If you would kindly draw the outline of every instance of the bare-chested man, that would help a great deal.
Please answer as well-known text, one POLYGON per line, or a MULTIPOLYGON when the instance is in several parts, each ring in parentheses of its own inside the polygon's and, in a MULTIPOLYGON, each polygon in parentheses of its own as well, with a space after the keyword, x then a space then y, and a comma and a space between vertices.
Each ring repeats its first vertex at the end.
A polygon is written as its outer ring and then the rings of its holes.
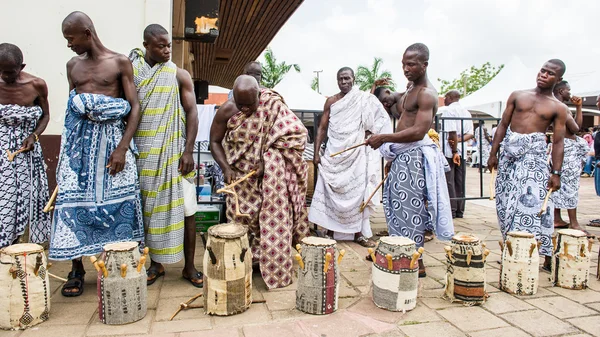
POLYGON ((344 240, 353 240, 364 247, 374 247, 369 216, 372 206, 379 203, 379 197, 373 197, 366 207, 361 207, 378 185, 381 179, 381 157, 378 152, 363 146, 333 157, 331 154, 364 142, 367 134, 392 133, 391 122, 382 104, 371 94, 360 90, 354 86, 354 73, 351 68, 343 67, 337 72, 337 79, 340 92, 326 100, 322 117, 319 125, 315 143, 314 163, 319 169, 317 181, 309 213, 309 221, 334 232, 334 238, 344 240), (325 152, 321 157, 320 148, 326 136, 329 136, 325 152))
POLYGON ((0 46, 0 176, 2 182, 0 186, 0 248, 16 243, 29 224, 29 242, 40 243, 48 241, 50 228, 50 216, 42 210, 48 200, 48 185, 41 145, 38 142, 39 137, 46 127, 49 120, 48 90, 44 80, 22 71, 25 67, 21 50, 15 45, 3 42, 0 46), (12 153, 14 158, 10 160, 12 153))
POLYGON ((554 228, 569 228, 586 231, 579 224, 577 218, 577 206, 579 198, 578 192, 579 190, 582 165, 581 164, 589 151, 588 143, 582 138, 576 135, 579 131, 583 121, 582 108, 582 98, 571 95, 569 82, 563 80, 555 85, 554 92, 554 96, 560 101, 564 103, 571 102, 576 105, 576 114, 574 119, 569 112, 567 116, 564 145, 564 156, 561 180, 561 188, 551 196, 554 203, 554 228), (561 209, 566 209, 569 217, 569 223, 566 223, 561 216, 561 209))
POLYGON ((126 241, 143 241, 144 233, 139 184, 132 140, 140 118, 140 108, 134 83, 132 65, 127 57, 107 49, 100 41, 90 18, 82 12, 73 12, 63 20, 62 29, 68 47, 78 54, 67 63, 67 77, 70 88, 57 173, 58 196, 53 221, 49 258, 57 260, 73 260, 72 269, 61 291, 64 296, 79 296, 83 291, 84 270, 81 257, 98 254, 106 243, 126 241))
POLYGON ((542 216, 538 215, 548 190, 557 191, 561 185, 565 127, 569 108, 553 96, 554 85, 561 80, 566 68, 563 62, 557 59, 552 59, 544 64, 537 76, 537 88, 512 92, 507 101, 507 105, 494 137, 488 165, 490 169, 499 168, 496 183, 496 202, 498 219, 503 238, 510 231, 524 231, 534 234, 536 239, 541 241, 540 254, 545 256, 544 269, 549 271, 552 251, 551 237, 553 233, 553 204, 549 203, 542 216), (552 170, 549 166, 546 155, 546 130, 552 123, 554 127, 552 154, 552 170), (523 202, 523 195, 534 195, 534 202, 523 202), (497 156, 502 143, 502 152, 497 156))
MULTIPOLYGON (((406 78, 413 83, 397 104, 400 114, 396 133, 392 134, 374 135, 366 142, 375 149, 379 149, 388 162, 389 176, 384 188, 384 210, 390 235, 408 237, 415 241, 418 247, 422 247, 424 242, 424 232, 428 226, 433 226, 438 239, 449 240, 454 233, 450 204, 444 171, 448 168, 445 158, 427 134, 431 126, 433 117, 437 111, 438 95, 427 76, 429 53, 428 47, 420 42, 407 47, 402 59, 403 69, 406 78)), ((423 260, 419 259, 419 277, 426 276, 423 260)))

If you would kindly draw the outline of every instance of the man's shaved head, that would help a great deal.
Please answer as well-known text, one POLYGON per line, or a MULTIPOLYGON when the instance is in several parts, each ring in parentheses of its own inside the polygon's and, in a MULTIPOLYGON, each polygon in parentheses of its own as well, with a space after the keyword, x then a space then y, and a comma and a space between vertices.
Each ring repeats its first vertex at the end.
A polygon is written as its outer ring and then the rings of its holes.
POLYGON ((244 114, 249 115, 253 113, 258 109, 259 101, 260 88, 258 83, 254 77, 247 75, 241 75, 236 78, 234 83, 233 92, 234 100, 237 107, 239 111, 243 112, 244 114))
POLYGON ((7 43, 2 43, 0 46, 0 62, 7 62, 12 64, 16 66, 21 66, 23 63, 23 56, 22 52, 19 47, 13 44, 7 43))
POLYGON ((75 28, 80 28, 83 30, 89 29, 89 31, 95 34, 95 29, 94 25, 92 21, 88 15, 80 11, 76 11, 71 13, 63 20, 62 24, 63 30, 68 27, 75 28))
POLYGON ((143 37, 145 42, 149 42, 150 39, 154 37, 163 35, 167 35, 169 34, 167 30, 162 26, 158 24, 149 24, 145 29, 143 33, 143 37))
POLYGON ((416 52, 418 55, 418 57, 421 61, 426 62, 429 60, 429 50, 427 46, 425 44, 421 43, 415 43, 406 48, 408 49, 404 52, 416 52))
POLYGON ((253 91, 258 92, 259 88, 258 84, 255 78, 251 76, 247 75, 240 75, 235 80, 233 89, 235 94, 236 89, 238 91, 253 91))
POLYGON ((560 78, 562 78, 562 77, 566 71, 566 67, 565 63, 562 60, 558 59, 552 59, 546 62, 551 63, 559 67, 560 69, 559 73, 556 75, 560 78))

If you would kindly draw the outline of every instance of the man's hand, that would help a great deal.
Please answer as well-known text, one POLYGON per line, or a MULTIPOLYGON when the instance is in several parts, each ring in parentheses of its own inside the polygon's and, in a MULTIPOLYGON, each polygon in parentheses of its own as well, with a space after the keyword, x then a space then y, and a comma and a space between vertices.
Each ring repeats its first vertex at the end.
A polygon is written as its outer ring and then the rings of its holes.
POLYGON ((125 165, 125 160, 127 149, 124 150, 119 148, 116 148, 112 153, 109 158, 109 161, 107 167, 110 168, 110 174, 114 176, 123 170, 125 165))
POLYGON ((372 147, 373 149, 377 149, 386 142, 385 137, 385 135, 373 135, 368 139, 366 141, 367 145, 372 147))
POLYGON ((320 163, 321 162, 320 155, 317 153, 315 153, 313 157, 313 163, 316 168, 320 163))
POLYGON ((548 182, 548 190, 552 191, 556 191, 560 189, 561 187, 561 185, 560 176, 556 175, 557 174, 552 174, 548 182))
POLYGON ((458 153, 454 153, 453 155, 453 159, 452 159, 455 165, 460 166, 461 158, 459 154, 458 153))
POLYGON ((570 100, 575 106, 582 106, 582 99, 580 97, 576 96, 572 96, 570 100))
POLYGON ((365 139, 368 139, 372 134, 372 132, 367 130, 366 132, 365 130, 365 139))
POLYGON ((223 170, 223 174, 225 183, 228 185, 235 181, 235 175, 234 171, 230 168, 226 168, 228 169, 223 170))
POLYGON ((180 157, 178 170, 181 174, 185 176, 186 175, 193 171, 194 169, 195 162, 194 162, 192 153, 188 152, 183 152, 182 156, 180 157))
POLYGON ((33 135, 30 135, 24 140, 22 144, 21 149, 25 149, 24 153, 25 152, 28 152, 34 149, 35 139, 33 135))
POLYGON ((389 85, 389 80, 390 82, 391 78, 383 78, 375 80, 374 84, 376 87, 389 85))
POLYGON ((497 166, 498 162, 497 156, 494 154, 490 154, 487 165, 490 170, 497 170, 497 166))
POLYGON ((255 176, 260 180, 262 180, 264 175, 264 162, 260 162, 256 168, 255 167, 256 172, 255 176))

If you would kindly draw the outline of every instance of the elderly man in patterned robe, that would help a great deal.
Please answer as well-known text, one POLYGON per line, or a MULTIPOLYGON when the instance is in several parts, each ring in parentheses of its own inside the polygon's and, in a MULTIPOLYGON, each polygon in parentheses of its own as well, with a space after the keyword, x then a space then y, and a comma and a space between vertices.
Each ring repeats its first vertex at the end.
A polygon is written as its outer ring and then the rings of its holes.
POLYGON ((223 171, 227 184, 253 171, 257 173, 234 187, 238 197, 227 197, 227 220, 248 226, 252 249, 253 259, 258 260, 262 276, 269 289, 287 286, 292 282, 292 246, 308 234, 305 207, 305 197, 307 185, 307 165, 302 156, 307 136, 307 130, 301 122, 287 106, 279 94, 269 89, 260 89, 256 79, 247 75, 242 75, 236 79, 234 86, 234 97, 223 104, 216 114, 211 127, 210 143, 213 156, 223 171), (236 198, 239 202, 239 210, 237 207, 236 198))

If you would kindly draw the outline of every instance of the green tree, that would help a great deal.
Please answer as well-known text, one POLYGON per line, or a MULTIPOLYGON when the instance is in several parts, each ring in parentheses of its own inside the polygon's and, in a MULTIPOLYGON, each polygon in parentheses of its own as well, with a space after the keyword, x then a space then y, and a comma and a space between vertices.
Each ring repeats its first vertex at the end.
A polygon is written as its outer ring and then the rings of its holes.
POLYGON ((357 70, 355 76, 355 83, 359 86, 360 90, 366 91, 370 91, 374 83, 377 79, 386 78, 390 78, 389 83, 386 87, 395 92, 395 83, 391 80, 392 74, 387 70, 381 71, 381 67, 383 62, 382 58, 375 57, 372 66, 369 68, 361 65, 357 67, 357 70))
POLYGON ((312 81, 311 83, 311 87, 313 90, 318 92, 318 88, 319 84, 318 82, 318 78, 319 77, 315 76, 312 81))
POLYGON ((267 48, 267 49, 264 55, 264 62, 262 62, 262 79, 261 84, 265 87, 270 88, 274 88, 282 79, 285 74, 293 67, 295 71, 300 72, 300 66, 297 64, 289 64, 289 65, 284 62, 278 63, 276 57, 275 57, 271 48, 267 48))
POLYGON ((504 68, 504 64, 497 66, 492 66, 490 62, 486 62, 480 67, 472 66, 469 68, 462 71, 458 77, 450 81, 437 78, 441 85, 441 93, 445 94, 447 92, 454 89, 459 91, 465 97, 478 90, 488 83, 490 81, 504 68))

